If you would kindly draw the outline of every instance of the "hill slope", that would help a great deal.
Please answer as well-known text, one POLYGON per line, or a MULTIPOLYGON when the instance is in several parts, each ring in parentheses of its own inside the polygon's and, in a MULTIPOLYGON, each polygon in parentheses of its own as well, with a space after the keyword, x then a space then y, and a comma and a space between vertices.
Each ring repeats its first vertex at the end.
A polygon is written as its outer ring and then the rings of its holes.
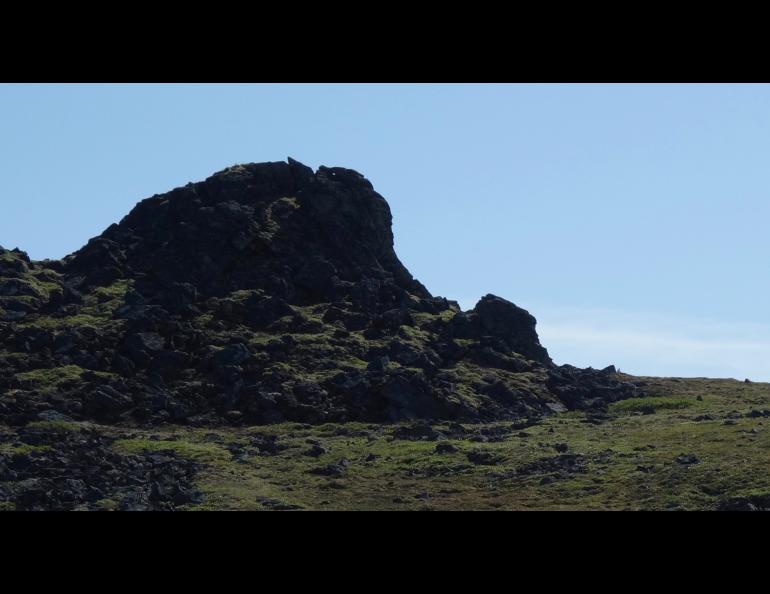
POLYGON ((136 428, 80 422, 36 421, 21 427, 0 427, 0 509, 177 510, 730 510, 770 509, 770 482, 766 455, 770 446, 770 385, 721 380, 623 377, 644 384, 651 396, 618 401, 601 414, 594 411, 569 411, 526 422, 461 423, 453 422, 377 424, 373 423, 320 424, 286 423, 245 427, 200 428, 176 425, 136 428))
POLYGON ((321 167, 316 173, 292 160, 232 167, 205 180, 142 201, 123 219, 63 261, 31 262, 23 252, 0 250, 0 418, 17 425, 57 412, 75 420, 148 424, 168 422, 202 425, 275 423, 287 420, 304 422, 391 421, 413 418, 480 420, 541 416, 554 409, 599 407, 637 392, 633 383, 619 381, 611 368, 602 372, 555 366, 537 338, 534 316, 499 297, 487 294, 471 311, 461 312, 456 302, 434 296, 405 269, 393 250, 390 208, 364 177, 349 169, 321 167))
POLYGON ((556 366, 538 339, 534 316, 501 297, 486 295, 471 311, 461 311, 456 302, 433 295, 407 271, 394 252, 390 207, 361 174, 342 168, 311 169, 291 160, 232 167, 207 179, 140 202, 124 219, 64 260, 33 262, 22 251, 0 249, 0 510, 351 509, 770 509, 767 463, 770 385, 721 380, 630 377, 615 371, 556 366))

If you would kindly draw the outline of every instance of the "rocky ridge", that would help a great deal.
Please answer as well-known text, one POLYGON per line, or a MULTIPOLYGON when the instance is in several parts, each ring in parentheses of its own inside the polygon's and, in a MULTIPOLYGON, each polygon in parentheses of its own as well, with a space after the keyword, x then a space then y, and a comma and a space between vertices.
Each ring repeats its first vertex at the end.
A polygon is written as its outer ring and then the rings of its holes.
POLYGON ((603 409, 611 402, 636 394, 635 384, 619 380, 613 367, 600 371, 555 365, 537 337, 535 317, 501 297, 486 294, 471 311, 462 311, 456 302, 432 295, 402 264, 394 252, 390 207, 363 176, 349 169, 320 167, 316 172, 296 161, 237 165, 198 182, 143 200, 123 219, 64 260, 31 261, 23 251, 0 249, 0 423, 14 427, 41 420, 71 420, 130 425, 186 424, 198 426, 264 424, 289 420, 307 423, 362 421, 386 422, 420 418, 477 421, 539 417, 564 409, 603 409))

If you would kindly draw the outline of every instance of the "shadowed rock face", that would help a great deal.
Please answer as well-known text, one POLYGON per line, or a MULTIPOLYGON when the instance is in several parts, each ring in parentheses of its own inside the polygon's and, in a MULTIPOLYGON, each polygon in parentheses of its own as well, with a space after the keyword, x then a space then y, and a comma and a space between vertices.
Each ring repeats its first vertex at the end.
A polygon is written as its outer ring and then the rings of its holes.
POLYGON ((496 296, 488 294, 479 301, 469 316, 471 323, 476 325, 478 336, 487 334, 498 337, 504 341, 510 349, 528 358, 547 365, 553 364, 545 348, 540 345, 538 336, 535 329, 536 321, 534 317, 525 310, 518 307, 506 300, 496 296))
POLYGON ((307 166, 292 161, 246 165, 230 168, 205 180, 141 202, 118 224, 112 226, 67 260, 67 272, 83 274, 85 285, 101 285, 125 277, 139 277, 145 293, 162 293, 175 283, 191 283, 201 296, 223 296, 240 289, 260 289, 293 303, 313 303, 321 300, 334 301, 349 297, 360 300, 366 296, 351 292, 352 284, 368 280, 387 288, 374 305, 396 305, 409 292, 418 297, 431 297, 412 277, 393 252, 390 207, 363 176, 349 169, 321 167, 315 175, 307 166))
POLYGON ((534 316, 504 299, 488 294, 471 311, 461 312, 456 302, 434 296, 406 270, 394 252, 389 205, 363 176, 349 169, 320 167, 317 172, 291 159, 285 162, 242 165, 229 168, 205 180, 141 201, 123 220, 62 261, 32 262, 22 251, 0 251, 0 422, 13 425, 51 414, 116 423, 269 423, 290 420, 312 422, 359 420, 388 421, 410 418, 496 419, 538 416, 561 404, 574 408, 597 406, 633 394, 635 386, 618 381, 614 373, 555 366, 537 338, 534 316))

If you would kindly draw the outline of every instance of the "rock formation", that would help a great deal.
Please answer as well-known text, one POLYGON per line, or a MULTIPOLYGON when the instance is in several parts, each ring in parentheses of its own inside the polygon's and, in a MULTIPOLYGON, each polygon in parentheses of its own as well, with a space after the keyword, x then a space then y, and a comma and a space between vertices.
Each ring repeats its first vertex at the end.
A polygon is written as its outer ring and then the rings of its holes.
POLYGON ((598 371, 555 366, 538 339, 533 315, 494 294, 483 297, 472 310, 463 312, 454 301, 434 296, 405 269, 393 250, 390 207, 363 176, 349 169, 320 167, 317 172, 291 159, 281 162, 234 166, 201 181, 142 201, 123 219, 64 260, 33 262, 21 251, 0 249, 0 424, 21 425, 37 419, 91 419, 106 423, 259 424, 290 420, 303 422, 390 421, 412 418, 487 420, 539 416, 559 408, 597 408, 634 393, 634 385, 618 381, 613 369, 598 371))

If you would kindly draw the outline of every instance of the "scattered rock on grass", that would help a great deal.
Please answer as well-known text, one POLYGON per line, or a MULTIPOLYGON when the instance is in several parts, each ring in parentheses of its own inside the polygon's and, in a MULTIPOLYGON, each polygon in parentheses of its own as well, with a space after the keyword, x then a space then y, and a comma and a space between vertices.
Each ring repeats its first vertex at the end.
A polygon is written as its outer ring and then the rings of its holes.
POLYGON ((459 451, 457 447, 450 443, 438 443, 435 448, 435 452, 439 454, 443 454, 454 453, 459 451))

